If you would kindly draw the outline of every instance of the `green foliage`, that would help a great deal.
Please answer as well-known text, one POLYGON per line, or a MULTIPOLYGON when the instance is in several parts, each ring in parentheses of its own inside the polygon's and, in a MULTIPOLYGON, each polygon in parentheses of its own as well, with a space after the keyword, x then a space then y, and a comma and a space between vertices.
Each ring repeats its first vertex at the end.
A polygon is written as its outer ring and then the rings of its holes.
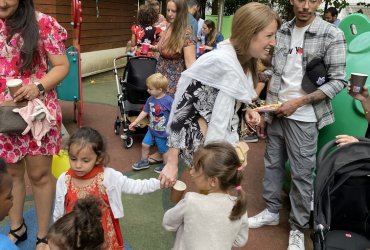
POLYGON ((236 11, 238 8, 247 3, 252 2, 251 0, 225 0, 224 11, 224 12, 226 16, 233 15, 236 11))
POLYGON ((338 13, 347 6, 350 4, 345 0, 326 0, 325 3, 325 10, 327 7, 331 7, 331 6, 335 7, 338 11, 338 13))
MULTIPOLYGON (((291 20, 294 16, 293 8, 289 0, 225 0, 224 15, 233 15, 238 8, 243 5, 250 2, 258 2, 266 4, 272 6, 278 13, 283 21, 291 20)), ((325 5, 325 9, 330 6, 334 6, 339 12, 347 6, 349 5, 347 0, 324 0, 325 5)), ((213 0, 213 9, 212 13, 217 15, 217 10, 218 0, 213 0)), ((206 1, 202 0, 200 1, 206 1)))
POLYGON ((370 7, 370 3, 362 2, 358 2, 357 5, 359 6, 363 6, 369 8, 370 7))
POLYGON ((260 2, 271 6, 276 10, 280 17, 283 21, 287 21, 291 20, 294 16, 293 8, 289 0, 260 0, 257 2, 260 2))

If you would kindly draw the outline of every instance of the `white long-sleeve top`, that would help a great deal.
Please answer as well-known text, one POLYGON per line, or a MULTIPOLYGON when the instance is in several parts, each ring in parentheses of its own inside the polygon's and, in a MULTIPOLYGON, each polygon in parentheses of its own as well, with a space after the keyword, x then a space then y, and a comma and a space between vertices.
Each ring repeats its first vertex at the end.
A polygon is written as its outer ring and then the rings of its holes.
MULTIPOLYGON (((103 184, 106 190, 111 209, 115 218, 122 218, 124 215, 122 200, 122 193, 133 194, 137 194, 141 195, 146 193, 150 193, 160 189, 160 182, 158 179, 152 178, 145 180, 139 180, 131 179, 124 175, 120 172, 108 167, 104 167, 104 177, 103 184)), ((55 205, 53 215, 53 220, 55 221, 59 218, 64 215, 65 208, 64 210, 65 197, 67 193, 68 188, 66 184, 66 173, 63 173, 57 180, 55 205)))
POLYGON ((206 249, 219 250, 230 250, 233 246, 238 247, 244 246, 248 239, 248 218, 247 214, 243 215, 241 219, 232 221, 228 218, 234 205, 236 197, 230 196, 226 194, 218 193, 213 193, 205 195, 192 192, 188 192, 182 200, 174 207, 166 212, 163 219, 163 225, 166 230, 171 231, 177 231, 175 243, 173 249, 176 250, 202 250, 206 249))
MULTIPOLYGON (((182 73, 178 83, 174 101, 172 106, 169 121, 169 125, 177 110, 177 106, 186 90, 193 80, 199 81, 206 86, 210 86, 219 90, 218 94, 213 107, 211 120, 208 125, 207 134, 205 138, 205 144, 212 141, 223 140, 225 139, 231 143, 235 143, 240 140, 235 128, 239 122, 238 117, 235 113, 235 102, 249 103, 256 97, 256 93, 254 89, 252 76, 250 72, 245 73, 237 57, 235 49, 229 40, 225 40, 217 45, 217 49, 203 55, 197 59, 191 67, 182 73)), ((168 132, 170 133, 170 126, 168 126, 168 132)))

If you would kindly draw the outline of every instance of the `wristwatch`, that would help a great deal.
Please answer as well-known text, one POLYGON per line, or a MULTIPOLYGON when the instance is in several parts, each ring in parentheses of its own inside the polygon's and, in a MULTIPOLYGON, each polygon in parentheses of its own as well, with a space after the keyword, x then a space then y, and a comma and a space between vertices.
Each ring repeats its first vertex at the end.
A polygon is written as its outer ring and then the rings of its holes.
POLYGON ((41 95, 45 93, 45 89, 43 85, 39 82, 34 82, 34 83, 37 87, 39 91, 40 96, 41 95))

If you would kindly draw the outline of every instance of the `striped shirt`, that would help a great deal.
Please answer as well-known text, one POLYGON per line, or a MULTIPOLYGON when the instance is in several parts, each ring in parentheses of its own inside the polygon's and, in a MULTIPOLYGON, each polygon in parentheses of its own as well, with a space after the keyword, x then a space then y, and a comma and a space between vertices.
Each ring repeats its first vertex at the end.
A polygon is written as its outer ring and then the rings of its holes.
MULTIPOLYGON (((339 29, 318 17, 316 17, 305 33, 303 45, 302 68, 304 73, 307 63, 316 58, 321 58, 323 61, 327 70, 328 82, 322 85, 318 88, 328 97, 323 100, 312 104, 314 109, 318 124, 318 130, 334 122, 334 116, 331 103, 331 99, 343 89, 345 82, 346 48, 345 38, 343 32, 339 29)), ((278 103, 278 96, 282 83, 282 76, 286 62, 292 37, 291 36, 295 23, 294 19, 282 25, 281 29, 276 33, 276 45, 272 62, 274 72, 270 84, 266 99, 267 104, 278 103)), ((274 117, 270 113, 266 113, 266 121, 270 123, 274 117)))

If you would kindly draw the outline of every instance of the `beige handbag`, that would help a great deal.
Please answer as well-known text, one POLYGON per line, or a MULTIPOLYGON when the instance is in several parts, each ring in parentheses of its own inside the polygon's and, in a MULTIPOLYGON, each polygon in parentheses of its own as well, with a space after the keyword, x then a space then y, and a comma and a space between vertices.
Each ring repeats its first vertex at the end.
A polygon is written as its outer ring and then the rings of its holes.
MULTIPOLYGON (((245 167, 247 164, 247 152, 249 151, 249 147, 246 142, 240 141, 238 143, 234 144, 235 149, 237 153, 242 167, 245 167)), ((198 120, 197 120, 202 134, 203 134, 204 137, 207 133, 208 128, 208 124, 207 123, 203 117, 199 117, 198 120)))

